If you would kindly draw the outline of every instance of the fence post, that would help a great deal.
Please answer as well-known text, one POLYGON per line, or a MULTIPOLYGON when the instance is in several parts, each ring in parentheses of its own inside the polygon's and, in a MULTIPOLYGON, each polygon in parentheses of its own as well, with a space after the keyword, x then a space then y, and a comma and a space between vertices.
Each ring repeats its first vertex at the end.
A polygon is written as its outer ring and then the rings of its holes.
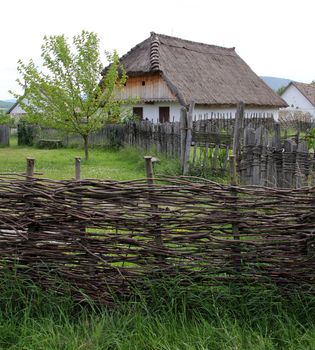
POLYGON ((147 182, 149 185, 153 185, 153 177, 154 175, 153 170, 153 166, 152 157, 150 156, 146 156, 144 157, 145 161, 145 166, 146 170, 147 182))
POLYGON ((27 157, 26 162, 26 174, 27 178, 29 178, 33 177, 34 173, 35 159, 33 158, 27 157))
POLYGON ((244 103, 240 101, 237 107, 237 111, 235 117, 234 131, 233 138, 233 155, 236 156, 236 161, 238 161, 239 154, 240 150, 240 145, 241 129, 243 128, 244 118, 244 103))
POLYGON ((241 159, 240 155, 241 147, 241 133, 244 126, 244 104, 243 102, 239 102, 237 106, 237 110, 235 115, 235 119, 233 135, 233 144, 232 153, 235 157, 236 166, 239 170, 241 159))
POLYGON ((230 184, 231 186, 235 186, 237 185, 236 174, 236 170, 235 155, 230 155, 229 159, 230 161, 230 184))
MULTIPOLYGON (((35 221, 35 212, 33 202, 33 200, 31 200, 26 204, 26 208, 27 218, 30 222, 28 225, 28 233, 30 233, 37 232, 39 229, 38 225, 35 221)), ((35 160, 34 158, 28 157, 26 159, 26 178, 27 188, 31 188, 32 186, 32 177, 34 176, 35 160)))
POLYGON ((10 127, 7 125, 0 125, 0 145, 3 146, 9 146, 10 144, 10 127))
POLYGON ((81 166, 80 168, 81 162, 81 158, 79 157, 75 157, 75 180, 80 180, 81 178, 81 166))
MULTIPOLYGON (((240 238, 239 225, 236 223, 232 223, 232 233, 234 241, 237 241, 233 244, 235 244, 232 248, 234 255, 235 266, 235 270, 239 272, 241 268, 241 259, 240 238)), ((231 154, 230 159, 230 185, 234 187, 235 186, 237 185, 236 168, 235 156, 231 154)), ((238 210, 237 207, 237 191, 233 188, 231 189, 232 199, 234 199, 234 212, 236 215, 238 210)))
POLYGON ((180 111, 180 155, 181 171, 183 175, 184 169, 185 154, 186 146, 187 124, 187 112, 186 108, 182 107, 180 111))
POLYGON ((184 154, 183 171, 183 175, 187 175, 189 171, 189 163, 190 153, 192 138, 193 115, 195 103, 192 101, 189 106, 188 116, 186 113, 187 122, 186 120, 186 124, 187 127, 186 132, 185 149, 184 154))
MULTIPOLYGON (((154 235, 156 244, 159 248, 163 248, 163 240, 161 234, 160 224, 159 220, 159 216, 157 213, 158 209, 158 205, 154 203, 151 199, 149 194, 149 200, 152 211, 155 212, 152 216, 151 220, 155 223, 154 228, 152 231, 153 236, 154 235)), ((154 183, 153 158, 150 156, 146 156, 144 157, 145 163, 146 175, 148 186, 152 186, 154 183)), ((163 257, 159 256, 158 259, 160 261, 164 260, 163 257)))

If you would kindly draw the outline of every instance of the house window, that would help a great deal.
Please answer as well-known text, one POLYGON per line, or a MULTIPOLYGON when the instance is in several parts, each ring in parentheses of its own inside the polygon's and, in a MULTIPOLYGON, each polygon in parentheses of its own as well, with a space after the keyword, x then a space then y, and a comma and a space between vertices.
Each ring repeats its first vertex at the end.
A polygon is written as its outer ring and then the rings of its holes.
POLYGON ((170 107, 159 107, 159 122, 162 123, 169 122, 170 120, 170 107))
POLYGON ((143 107, 133 107, 133 115, 138 117, 141 120, 143 120, 143 107))
POLYGON ((142 86, 145 86, 145 81, 142 81, 142 86))

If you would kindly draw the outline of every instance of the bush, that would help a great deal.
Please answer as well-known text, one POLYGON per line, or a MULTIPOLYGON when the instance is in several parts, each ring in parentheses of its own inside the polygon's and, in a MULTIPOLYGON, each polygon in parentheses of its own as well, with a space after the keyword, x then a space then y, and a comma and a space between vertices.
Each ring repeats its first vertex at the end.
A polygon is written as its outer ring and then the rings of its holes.
POLYGON ((18 141, 18 145, 20 146, 24 145, 29 146, 33 146, 36 128, 34 125, 28 124, 28 123, 24 121, 20 121, 17 128, 18 141))

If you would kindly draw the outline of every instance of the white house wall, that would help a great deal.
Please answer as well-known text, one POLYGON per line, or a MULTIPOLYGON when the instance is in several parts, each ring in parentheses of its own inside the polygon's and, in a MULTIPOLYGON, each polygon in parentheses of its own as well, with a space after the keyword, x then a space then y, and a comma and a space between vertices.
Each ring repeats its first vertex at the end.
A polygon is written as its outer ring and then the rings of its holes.
MULTIPOLYGON (((160 102, 161 103, 147 104, 137 104, 133 107, 143 107, 143 119, 147 119, 154 122, 159 122, 159 107, 170 107, 170 121, 180 121, 180 110, 182 106, 178 103, 174 103, 160 102)), ((220 112, 220 115, 230 116, 235 117, 236 108, 212 108, 208 106, 200 106, 196 105, 194 112, 194 118, 198 119, 203 118, 211 117, 212 116, 217 117, 220 112)), ((256 114, 263 117, 272 116, 276 120, 278 120, 278 109, 266 108, 245 108, 245 117, 250 117, 256 114)))
POLYGON ((315 117, 315 108, 307 98, 293 85, 290 85, 281 96, 287 103, 289 105, 288 109, 297 108, 305 112, 309 112, 311 114, 315 117))

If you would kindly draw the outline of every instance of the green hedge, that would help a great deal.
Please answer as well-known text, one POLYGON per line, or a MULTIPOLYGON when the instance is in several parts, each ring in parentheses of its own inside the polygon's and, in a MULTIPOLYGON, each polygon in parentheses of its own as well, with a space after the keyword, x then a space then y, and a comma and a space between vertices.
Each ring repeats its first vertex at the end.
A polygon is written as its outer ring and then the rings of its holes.
POLYGON ((22 145, 33 146, 34 143, 34 139, 36 131, 36 127, 33 125, 29 124, 24 121, 20 121, 17 128, 18 144, 18 145, 22 145))

